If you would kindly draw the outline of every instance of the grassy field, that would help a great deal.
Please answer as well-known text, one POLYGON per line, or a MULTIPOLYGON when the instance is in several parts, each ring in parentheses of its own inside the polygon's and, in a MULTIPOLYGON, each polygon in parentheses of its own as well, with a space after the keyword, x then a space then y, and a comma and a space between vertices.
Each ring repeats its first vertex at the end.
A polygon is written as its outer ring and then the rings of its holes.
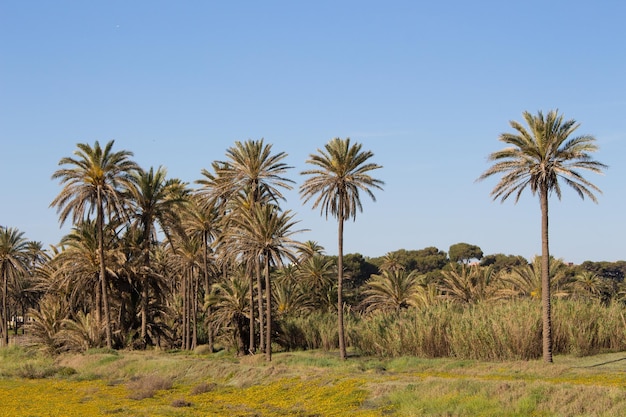
POLYGON ((626 416, 626 352, 584 357, 556 357, 553 366, 539 361, 487 362, 447 359, 424 359, 409 357, 388 360, 353 356, 341 362, 335 354, 314 351, 275 354, 272 363, 264 362, 262 355, 237 358, 224 353, 204 354, 201 349, 194 353, 90 351, 86 354, 46 358, 19 348, 0 349, 0 416, 231 416, 554 416, 626 416))

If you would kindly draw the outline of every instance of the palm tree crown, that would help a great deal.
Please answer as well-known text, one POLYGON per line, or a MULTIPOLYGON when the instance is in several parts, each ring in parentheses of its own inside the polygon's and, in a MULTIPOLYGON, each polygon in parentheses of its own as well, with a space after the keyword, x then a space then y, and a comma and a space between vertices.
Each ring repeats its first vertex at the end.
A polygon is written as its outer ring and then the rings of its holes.
POLYGON ((52 175, 52 179, 59 179, 64 188, 50 205, 58 208, 61 225, 65 222, 69 215, 73 213, 72 220, 75 224, 81 221, 86 214, 91 214, 98 209, 98 194, 102 197, 103 208, 109 215, 123 211, 121 187, 133 181, 132 173, 139 171, 138 165, 128 158, 133 156, 133 152, 122 150, 123 151, 112 152, 114 141, 110 140, 103 149, 97 140, 93 147, 84 143, 77 144, 78 149, 74 153, 75 157, 64 157, 59 162, 59 166, 66 165, 70 167, 59 169, 52 175))
POLYGON ((253 194, 252 200, 258 202, 265 198, 274 199, 284 199, 278 187, 289 190, 293 181, 281 176, 291 167, 282 162, 287 155, 284 151, 272 155, 272 144, 264 144, 264 140, 255 140, 250 140, 243 142, 236 141, 234 146, 228 149, 226 153, 228 160, 215 163, 216 173, 216 179, 220 189, 220 195, 231 195, 243 191, 253 194))
POLYGON ((300 191, 305 203, 315 196, 317 197, 313 204, 314 209, 319 206, 322 212, 326 217, 330 214, 344 221, 356 217, 357 211, 362 211, 362 205, 360 197, 360 191, 366 192, 375 202, 376 200, 371 188, 382 189, 383 181, 371 177, 368 173, 373 170, 383 168, 379 165, 367 162, 374 154, 370 151, 361 151, 362 145, 357 143, 351 145, 349 137, 345 139, 335 138, 326 144, 324 150, 318 149, 318 154, 312 154, 307 162, 319 168, 303 171, 302 174, 311 176, 301 186, 300 191))
POLYGON ((564 121, 563 116, 551 110, 545 118, 541 111, 536 117, 528 112, 522 113, 529 129, 514 121, 509 122, 518 133, 502 133, 499 140, 512 146, 491 154, 488 160, 497 162, 479 177, 479 181, 496 174, 504 174, 491 193, 494 199, 506 200, 510 195, 516 193, 516 203, 525 189, 529 187, 533 194, 545 189, 556 194, 560 200, 561 194, 560 179, 575 190, 581 198, 587 197, 596 202, 598 201, 592 191, 601 193, 600 189, 581 176, 579 169, 601 174, 606 165, 592 159, 590 154, 598 149, 593 136, 585 135, 569 138, 580 125, 573 120, 564 121))

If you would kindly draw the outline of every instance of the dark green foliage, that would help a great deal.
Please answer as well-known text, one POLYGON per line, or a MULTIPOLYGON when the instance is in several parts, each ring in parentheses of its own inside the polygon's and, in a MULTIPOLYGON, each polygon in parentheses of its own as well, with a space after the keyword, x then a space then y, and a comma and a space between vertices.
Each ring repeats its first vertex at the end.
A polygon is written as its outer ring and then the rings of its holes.
POLYGON ((378 267, 367 259, 362 255, 358 253, 344 254, 344 268, 346 272, 346 285, 353 288, 360 287, 363 283, 369 279, 371 275, 379 273, 378 267))
POLYGON ((449 251, 449 257, 451 262, 461 262, 468 263, 470 260, 475 259, 479 260, 483 257, 483 253, 479 246, 473 245, 466 243, 458 243, 450 246, 449 251))
MULTIPOLYGON (((391 253, 399 262, 403 264, 407 272, 415 270, 420 274, 425 274, 439 270, 445 266, 448 262, 448 257, 445 251, 441 251, 435 247, 428 247, 418 250, 412 250, 400 249, 391 253)), ((380 266, 383 262, 383 256, 369 260, 372 264, 380 266)))
POLYGON ((626 274, 626 261, 608 262, 599 262, 585 261, 579 266, 582 270, 593 272, 602 277, 613 280, 618 283, 623 281, 626 274))
POLYGON ((516 255, 507 255, 500 253, 496 254, 492 254, 484 256, 481 260, 480 263, 481 266, 492 266, 493 270, 497 272, 503 270, 510 272, 513 268, 522 266, 528 264, 528 262, 524 257, 516 255))

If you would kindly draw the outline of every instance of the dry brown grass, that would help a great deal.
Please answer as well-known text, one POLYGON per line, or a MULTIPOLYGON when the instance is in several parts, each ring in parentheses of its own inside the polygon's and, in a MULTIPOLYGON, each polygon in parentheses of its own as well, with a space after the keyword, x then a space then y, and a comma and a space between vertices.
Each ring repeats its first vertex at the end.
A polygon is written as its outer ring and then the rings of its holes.
POLYGON ((172 389, 173 381, 170 377, 164 377, 160 375, 147 375, 130 381, 127 385, 127 387, 130 393, 128 397, 135 400, 141 400, 147 398, 151 398, 159 391, 172 389))

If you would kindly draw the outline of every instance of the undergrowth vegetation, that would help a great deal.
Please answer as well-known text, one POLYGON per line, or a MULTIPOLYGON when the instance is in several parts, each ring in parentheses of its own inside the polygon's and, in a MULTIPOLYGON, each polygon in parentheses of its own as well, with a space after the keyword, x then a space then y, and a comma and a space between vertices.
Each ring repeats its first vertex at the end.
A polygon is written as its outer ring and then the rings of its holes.
MULTIPOLYGON (((363 315, 353 314, 347 315, 346 326, 349 342, 360 354, 387 357, 414 356, 431 358, 440 357, 487 360, 527 360, 541 357, 541 309, 538 300, 527 299, 469 304, 441 303, 426 309, 405 309, 394 312, 382 312, 363 315)), ((620 303, 605 305, 596 301, 582 302, 578 300, 555 300, 553 306, 554 328, 554 353, 581 356, 626 350, 626 323, 624 319, 626 308, 620 303)), ((332 350, 336 345, 336 315, 328 313, 293 318, 282 330, 287 330, 280 340, 290 340, 284 347, 297 346, 301 348, 332 350)))

